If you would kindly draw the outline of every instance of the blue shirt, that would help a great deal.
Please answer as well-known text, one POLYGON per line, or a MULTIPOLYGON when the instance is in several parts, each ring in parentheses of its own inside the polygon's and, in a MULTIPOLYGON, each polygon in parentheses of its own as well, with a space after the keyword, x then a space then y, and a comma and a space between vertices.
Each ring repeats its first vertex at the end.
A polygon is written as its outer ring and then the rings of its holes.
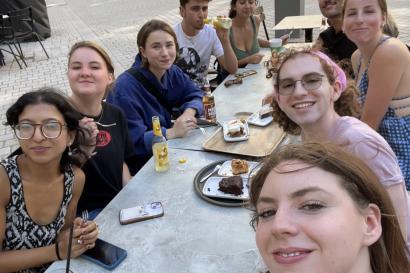
MULTIPOLYGON (((166 129, 172 127, 171 118, 170 114, 166 109, 134 76, 125 71, 117 79, 115 83, 114 88, 108 95, 107 102, 119 106, 123 111, 127 117, 130 136, 132 140, 136 154, 145 157, 147 161, 152 154, 152 140, 153 136, 152 125, 152 116, 159 116, 163 134, 165 137, 166 129)), ((168 103, 178 108, 182 112, 189 108, 195 109, 198 115, 203 113, 202 96, 202 92, 184 73, 178 66, 172 65, 166 72, 160 81, 147 69, 142 67, 139 54, 135 58, 133 66, 144 75, 146 79, 152 83, 163 96, 168 103)))

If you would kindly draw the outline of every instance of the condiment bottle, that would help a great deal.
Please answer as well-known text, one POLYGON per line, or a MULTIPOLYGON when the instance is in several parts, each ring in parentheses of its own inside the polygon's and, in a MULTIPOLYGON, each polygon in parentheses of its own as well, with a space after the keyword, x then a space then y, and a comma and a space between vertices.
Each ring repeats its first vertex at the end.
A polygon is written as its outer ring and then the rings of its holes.
POLYGON ((154 159, 155 166, 155 170, 158 172, 163 172, 168 170, 169 168, 169 163, 168 148, 167 143, 165 138, 162 134, 159 117, 157 116, 153 116, 152 119, 153 128, 153 132, 154 136, 152 142, 152 148, 154 159))
POLYGON ((204 116, 207 121, 212 122, 216 122, 216 113, 214 96, 212 94, 210 87, 209 81, 205 79, 205 83, 202 87, 203 92, 204 92, 203 96, 203 100, 204 116))

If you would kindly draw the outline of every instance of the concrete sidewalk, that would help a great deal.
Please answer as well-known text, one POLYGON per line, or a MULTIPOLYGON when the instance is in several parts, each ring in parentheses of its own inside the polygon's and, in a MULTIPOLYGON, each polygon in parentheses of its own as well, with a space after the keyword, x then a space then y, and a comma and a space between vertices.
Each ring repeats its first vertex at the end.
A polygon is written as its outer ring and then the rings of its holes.
MULTIPOLYGON (((3 125, 7 108, 20 96, 26 92, 45 86, 57 87, 67 94, 70 92, 68 82, 66 78, 67 53, 72 44, 81 40, 95 40, 105 47, 113 58, 117 76, 130 66, 137 51, 136 38, 139 28, 148 20, 154 18, 163 19, 172 25, 180 21, 178 0, 95 0, 91 1, 75 0, 47 0, 48 11, 52 33, 50 38, 43 42, 51 58, 47 59, 39 44, 33 42, 23 44, 23 50, 29 58, 27 68, 20 69, 11 56, 5 53, 6 66, 0 67, 0 159, 5 157, 18 146, 11 129, 3 125)), ((395 17, 401 31, 400 38, 410 44, 410 21, 407 16, 410 12, 410 0, 390 0, 388 4, 391 12, 395 17)), ((264 7, 266 15, 266 22, 271 37, 273 37, 274 15, 274 0, 260 0, 264 7)), ((210 4, 209 17, 228 13, 230 0, 213 0, 210 4)), ((305 0, 305 14, 319 14, 316 0, 305 0)), ((260 35, 265 36, 261 26, 260 35)))

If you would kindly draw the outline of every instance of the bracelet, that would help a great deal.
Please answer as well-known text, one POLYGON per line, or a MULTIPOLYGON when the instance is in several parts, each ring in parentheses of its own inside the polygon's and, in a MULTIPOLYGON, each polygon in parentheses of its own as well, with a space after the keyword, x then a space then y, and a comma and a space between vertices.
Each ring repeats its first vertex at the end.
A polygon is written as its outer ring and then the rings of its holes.
POLYGON ((55 244, 55 249, 56 255, 58 260, 62 260, 61 256, 60 258, 59 248, 59 244, 57 240, 55 244))

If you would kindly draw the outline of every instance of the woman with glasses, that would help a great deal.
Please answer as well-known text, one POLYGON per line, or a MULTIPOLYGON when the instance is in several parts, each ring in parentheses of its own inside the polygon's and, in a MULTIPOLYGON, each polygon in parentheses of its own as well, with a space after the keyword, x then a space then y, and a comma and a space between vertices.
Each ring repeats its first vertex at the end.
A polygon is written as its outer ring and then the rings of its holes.
POLYGON ((88 210, 90 219, 94 219, 97 215, 119 192, 131 178, 130 169, 135 168, 136 164, 132 144, 128 132, 127 120, 120 109, 102 101, 113 84, 114 78, 114 66, 107 52, 97 43, 90 41, 80 41, 72 46, 68 55, 68 70, 67 74, 72 93, 70 100, 78 111, 84 116, 89 118, 98 128, 98 132, 94 154, 85 164, 82 168, 86 177, 85 185, 77 209, 78 213, 84 210, 88 210))
POLYGON ((64 96, 49 87, 24 94, 7 110, 6 115, 7 124, 12 127, 21 147, 22 154, 12 156, 0 162, 0 241, 2 245, 0 253, 0 272, 45 272, 50 262, 67 258, 69 234, 70 227, 73 226, 73 236, 71 252, 71 257, 77 257, 87 250, 93 247, 98 234, 96 224, 92 221, 85 221, 80 218, 75 218, 76 212, 76 207, 84 185, 84 174, 79 167, 81 163, 73 153, 81 154, 84 137, 79 126, 80 115, 73 109, 64 96))
POLYGON ((266 159, 250 184, 250 207, 253 212, 252 224, 256 232, 256 243, 260 253, 270 273, 282 273, 286 272, 299 273, 408 273, 410 267, 408 258, 409 252, 403 239, 391 200, 375 174, 363 161, 338 146, 329 144, 305 143, 301 145, 288 145, 281 148, 266 159))
POLYGON ((403 176, 394 153, 384 138, 364 123, 351 116, 357 116, 359 107, 356 96, 357 91, 353 83, 347 83, 345 73, 331 59, 321 52, 308 50, 293 50, 287 53, 279 67, 274 88, 274 100, 272 104, 274 109, 273 118, 285 132, 296 135, 300 134, 303 142, 309 141, 330 142, 340 145, 366 162, 369 166, 378 176, 380 181, 385 187, 392 198, 404 237, 410 242, 410 200, 406 190, 403 176))

